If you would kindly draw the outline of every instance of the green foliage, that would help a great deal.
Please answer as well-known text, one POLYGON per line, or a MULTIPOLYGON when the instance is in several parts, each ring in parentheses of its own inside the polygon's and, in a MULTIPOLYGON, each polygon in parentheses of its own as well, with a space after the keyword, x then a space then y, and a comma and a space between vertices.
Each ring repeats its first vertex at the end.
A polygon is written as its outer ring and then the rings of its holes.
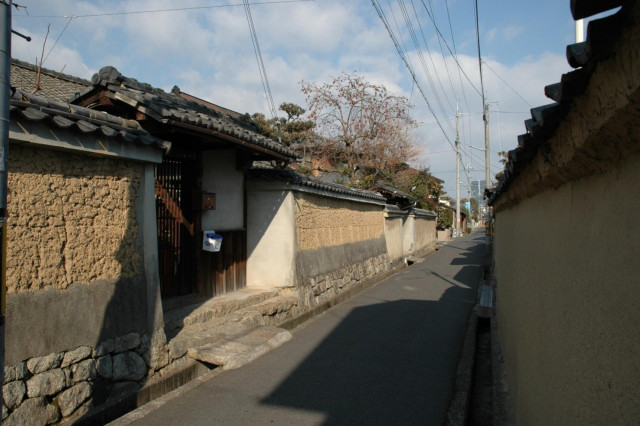
POLYGON ((261 134, 271 139, 276 140, 287 146, 297 150, 302 145, 306 142, 315 126, 314 122, 310 120, 304 120, 302 117, 306 111, 301 107, 292 103, 282 103, 279 109, 287 114, 287 118, 279 117, 267 119, 265 115, 261 113, 254 113, 253 115, 245 114, 242 119, 253 124, 261 134))
POLYGON ((404 164, 402 168, 395 173, 390 180, 391 184, 402 191, 407 193, 418 199, 417 207, 429 210, 437 210, 437 203, 439 198, 442 193, 442 186, 439 180, 430 174, 428 168, 416 169, 410 167, 404 164))
POLYGON ((438 212, 438 227, 443 229, 452 228, 454 220, 454 215, 452 210, 443 207, 439 207, 438 212))
POLYGON ((479 212, 479 206, 478 202, 476 198, 471 198, 470 201, 471 208, 471 212, 470 213, 466 207, 467 200, 468 202, 469 200, 465 198, 460 201, 460 206, 461 212, 463 212, 472 220, 477 221, 479 216, 478 214, 479 212))

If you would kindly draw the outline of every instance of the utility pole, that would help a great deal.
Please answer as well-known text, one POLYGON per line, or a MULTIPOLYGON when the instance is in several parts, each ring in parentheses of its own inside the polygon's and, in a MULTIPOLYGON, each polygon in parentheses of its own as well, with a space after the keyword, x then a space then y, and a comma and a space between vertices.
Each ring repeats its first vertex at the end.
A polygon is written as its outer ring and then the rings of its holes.
POLYGON ((2 0, 0 6, 0 25, 2 29, 0 36, 0 232, 1 236, 0 269, 0 368, 0 379, 4 380, 5 336, 6 290, 6 259, 7 205, 7 171, 9 138, 10 102, 10 72, 11 50, 11 0, 2 0))
POLYGON ((575 21, 575 41, 576 43, 580 43, 584 41, 584 21, 585 20, 582 19, 575 21))
POLYGON ((485 169, 486 187, 491 187, 490 169, 490 149, 489 126, 489 105, 485 101, 483 108, 484 134, 485 132, 485 169))
POLYGON ((455 141, 456 153, 456 222, 455 226, 456 232, 456 236, 460 235, 459 231, 460 223, 460 159, 459 136, 459 108, 457 103, 456 110, 456 137, 455 141))

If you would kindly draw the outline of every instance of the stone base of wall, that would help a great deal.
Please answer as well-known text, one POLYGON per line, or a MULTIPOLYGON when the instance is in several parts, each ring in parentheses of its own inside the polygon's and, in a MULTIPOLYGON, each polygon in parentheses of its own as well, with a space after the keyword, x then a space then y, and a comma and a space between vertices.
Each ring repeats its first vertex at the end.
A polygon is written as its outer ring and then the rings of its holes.
POLYGON ((437 242, 433 241, 429 243, 429 244, 414 252, 413 257, 423 257, 428 255, 434 252, 436 248, 436 243, 437 242))
POLYGON ((381 276, 393 269, 388 254, 384 253, 375 257, 367 259, 362 262, 348 265, 329 272, 304 279, 298 286, 299 304, 304 309, 310 309, 334 299, 344 292, 363 283, 381 276))
POLYGON ((158 330, 153 337, 133 332, 123 336, 103 341, 94 348, 87 346, 80 346, 72 350, 54 353, 41 357, 34 357, 18 363, 4 367, 3 401, 2 408, 2 423, 7 425, 38 424, 52 424, 62 420, 71 421, 80 419, 92 410, 139 390, 151 377, 169 374, 179 369, 180 360, 175 360, 170 364, 169 353, 165 336, 163 330, 158 330))

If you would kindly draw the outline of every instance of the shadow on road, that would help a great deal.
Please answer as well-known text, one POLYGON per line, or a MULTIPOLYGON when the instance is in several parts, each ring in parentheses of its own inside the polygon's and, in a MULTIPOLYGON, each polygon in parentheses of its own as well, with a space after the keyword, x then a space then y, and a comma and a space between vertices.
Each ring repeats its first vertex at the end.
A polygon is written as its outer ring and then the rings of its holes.
POLYGON ((404 299, 355 308, 311 354, 269 395, 260 402, 266 404, 288 407, 324 413, 325 424, 401 424, 442 425, 452 392, 452 381, 461 349, 469 311, 475 300, 476 285, 469 282, 469 286, 448 286, 438 301, 404 299))

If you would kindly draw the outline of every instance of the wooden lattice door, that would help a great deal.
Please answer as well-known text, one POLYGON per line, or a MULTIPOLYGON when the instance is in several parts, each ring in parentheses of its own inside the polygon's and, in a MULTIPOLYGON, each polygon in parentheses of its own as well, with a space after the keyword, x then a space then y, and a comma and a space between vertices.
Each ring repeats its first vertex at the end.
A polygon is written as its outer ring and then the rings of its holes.
POLYGON ((157 221, 158 244, 161 290, 162 297, 168 297, 182 295, 190 293, 194 290, 196 275, 194 213, 192 207, 191 195, 196 181, 195 166, 192 161, 181 159, 165 159, 162 164, 157 165, 155 171, 155 186, 157 221))

